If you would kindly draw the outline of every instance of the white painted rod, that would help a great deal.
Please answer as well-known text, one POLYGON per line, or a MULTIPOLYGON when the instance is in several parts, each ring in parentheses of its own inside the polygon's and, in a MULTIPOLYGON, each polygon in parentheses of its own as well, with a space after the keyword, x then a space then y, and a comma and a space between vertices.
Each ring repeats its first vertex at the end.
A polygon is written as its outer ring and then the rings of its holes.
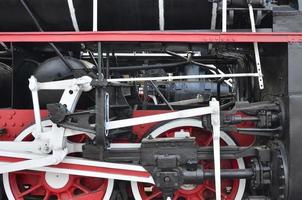
POLYGON ((222 3, 222 32, 226 32, 227 30, 227 0, 223 0, 222 3))
POLYGON ((98 0, 93 0, 93 30, 94 32, 98 31, 98 0))
POLYGON ((159 14, 159 27, 161 31, 164 31, 165 30, 165 26, 164 11, 164 0, 158 0, 159 14))
POLYGON ((73 26, 75 31, 78 32, 80 31, 79 28, 77 20, 74 6, 73 1, 74 0, 67 0, 68 5, 71 19, 72 21, 73 26))
POLYGON ((154 81, 171 80, 190 79, 200 79, 219 78, 227 78, 246 77, 257 77, 260 75, 257 73, 239 73, 235 74, 217 74, 199 75, 194 75, 178 76, 174 76, 156 77, 147 77, 129 78, 121 78, 107 79, 107 82, 127 82, 146 81, 154 81))

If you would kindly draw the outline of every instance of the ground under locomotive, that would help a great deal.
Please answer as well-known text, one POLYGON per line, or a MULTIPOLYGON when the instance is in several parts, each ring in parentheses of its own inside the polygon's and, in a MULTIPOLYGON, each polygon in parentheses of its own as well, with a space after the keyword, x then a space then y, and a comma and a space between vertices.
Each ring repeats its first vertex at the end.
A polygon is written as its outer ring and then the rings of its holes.
MULTIPOLYGON (((237 200, 300 199, 299 182, 302 178, 299 173, 300 155, 302 149, 299 144, 300 116, 301 111, 300 64, 302 49, 299 42, 268 42, 264 43, 205 40, 201 42, 191 41, 188 35, 187 40, 177 41, 134 40, 130 41, 80 41, 52 43, 55 41, 31 42, 1 42, 0 63, 0 87, 2 92, 0 102, 0 172, 2 176, 1 199, 74 200, 78 199, 147 200, 167 199, 182 200, 208 200, 212 199, 237 200)), ((116 16, 105 11, 101 12, 101 21, 95 29, 112 30, 160 30, 175 29, 184 30, 183 37, 194 29, 197 35, 200 30, 216 32, 222 30, 247 32, 251 30, 268 33, 280 30, 289 30, 300 22, 299 13, 285 1, 244 1, 235 0, 227 2, 228 9, 224 18, 223 2, 210 1, 198 2, 194 11, 184 16, 175 11, 186 3, 166 1, 160 8, 160 3, 132 3, 140 7, 151 7, 146 14, 151 18, 147 19, 140 16, 140 9, 129 12, 129 18, 123 18, 127 13, 127 5, 116 1, 124 9, 116 16), (206 12, 195 12, 201 6, 206 12), (195 20, 201 15, 205 15, 202 21, 195 20), (284 24, 290 18, 292 23, 284 24)), ((74 29, 89 30, 93 24, 83 14, 93 6, 74 1, 73 9, 82 10, 75 21, 72 10, 68 13, 68 20, 59 20, 55 17, 48 19, 47 11, 35 13, 38 3, 19 0, 6 4, 0 1, 4 13, 11 9, 22 10, 18 15, 23 16, 24 20, 9 19, 12 23, 0 21, 0 31, 36 30, 41 31, 70 30, 74 29)), ((67 13, 61 9, 70 9, 71 2, 61 5, 58 1, 48 2, 49 9, 60 5, 58 16, 67 13)), ((106 7, 109 11, 116 4, 101 3, 100 11, 106 7)))

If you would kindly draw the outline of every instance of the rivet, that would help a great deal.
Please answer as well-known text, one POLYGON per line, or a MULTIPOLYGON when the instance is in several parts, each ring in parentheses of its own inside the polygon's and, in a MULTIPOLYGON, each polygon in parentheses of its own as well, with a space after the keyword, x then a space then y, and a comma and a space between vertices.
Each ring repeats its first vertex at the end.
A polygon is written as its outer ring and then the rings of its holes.
POLYGON ((11 127, 15 127, 16 123, 13 122, 11 125, 13 126, 11 127))

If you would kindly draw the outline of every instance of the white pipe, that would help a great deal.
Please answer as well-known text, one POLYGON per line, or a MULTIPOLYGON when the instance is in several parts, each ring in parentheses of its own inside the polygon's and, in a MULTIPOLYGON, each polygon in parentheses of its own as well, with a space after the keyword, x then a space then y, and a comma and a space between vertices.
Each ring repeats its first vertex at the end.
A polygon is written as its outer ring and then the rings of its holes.
POLYGON ((80 31, 79 28, 75 12, 74 3, 73 5, 73 0, 67 0, 68 5, 69 9, 70 15, 74 29, 77 33, 78 32, 80 31))
MULTIPOLYGON (((215 30, 216 29, 217 13, 217 9, 218 3, 214 2, 212 4, 212 10, 211 25, 211 30, 215 30)), ((213 44, 211 43, 209 43, 209 45, 208 49, 211 50, 212 50, 213 44)))
POLYGON ((98 0, 93 0, 93 30, 94 32, 98 31, 98 0))
POLYGON ((227 0, 222 0, 222 32, 226 32, 227 30, 227 0))
POLYGON ((161 31, 164 31, 165 30, 165 26, 164 11, 164 0, 158 0, 159 14, 159 27, 161 31))
POLYGON ((252 32, 256 32, 255 22, 253 8, 251 4, 248 4, 250 18, 251 28, 252 32))
POLYGON ((211 26, 211 30, 215 30, 216 28, 216 23, 217 19, 216 21, 217 17, 217 4, 218 3, 214 2, 212 4, 212 11, 211 26))

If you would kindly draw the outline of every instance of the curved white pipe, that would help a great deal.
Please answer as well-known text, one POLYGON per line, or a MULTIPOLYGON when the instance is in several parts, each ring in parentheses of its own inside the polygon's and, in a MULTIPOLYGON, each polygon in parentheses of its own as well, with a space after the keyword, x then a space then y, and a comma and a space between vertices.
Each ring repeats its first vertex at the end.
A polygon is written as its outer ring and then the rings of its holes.
POLYGON ((79 32, 80 31, 79 28, 75 12, 74 3, 73 5, 73 0, 67 0, 68 5, 71 19, 72 21, 73 26, 76 32, 79 32))

